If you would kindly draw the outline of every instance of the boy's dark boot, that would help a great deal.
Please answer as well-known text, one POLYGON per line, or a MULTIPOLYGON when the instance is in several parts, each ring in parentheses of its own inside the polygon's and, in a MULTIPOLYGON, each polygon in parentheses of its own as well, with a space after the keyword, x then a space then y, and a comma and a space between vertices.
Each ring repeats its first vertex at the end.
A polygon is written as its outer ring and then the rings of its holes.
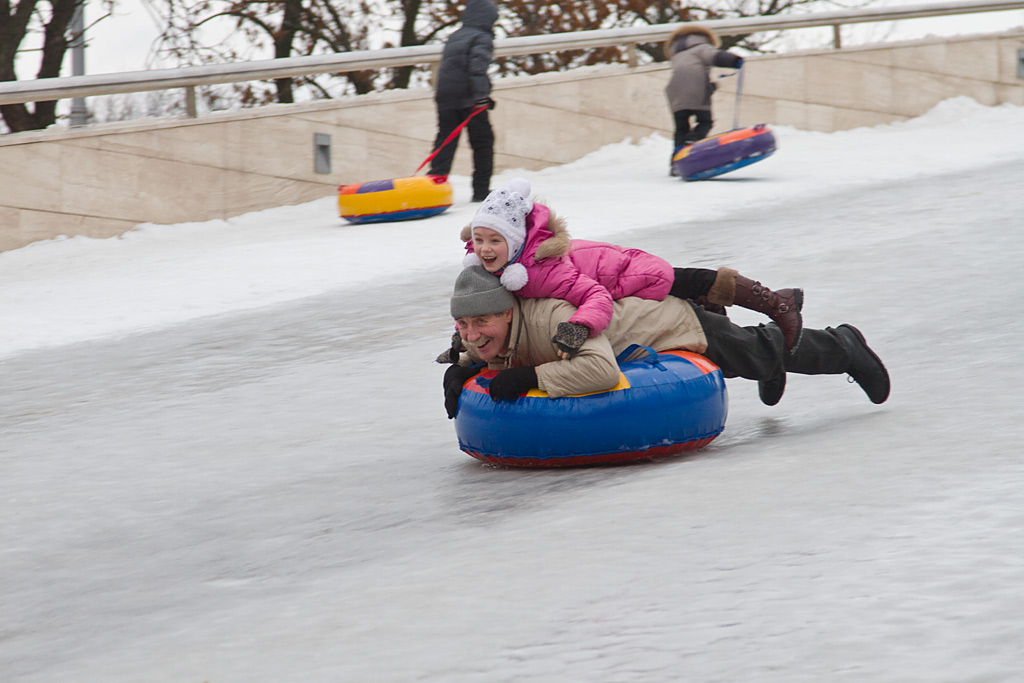
POLYGON ((849 361, 846 371, 852 379, 858 383, 873 403, 880 404, 886 401, 890 392, 890 380, 887 370, 881 360, 868 346, 862 333, 852 325, 842 324, 835 328, 826 328, 838 339, 849 355, 849 361))
MULTIPOLYGON (((783 333, 785 350, 791 353, 795 351, 800 342, 802 334, 802 318, 803 290, 798 288, 790 288, 774 291, 757 282, 740 275, 732 269, 722 268, 719 272, 719 279, 732 277, 734 292, 732 301, 722 301, 727 305, 737 305, 766 315, 777 324, 783 333)), ((719 286, 717 278, 713 290, 719 286)), ((709 300, 715 301, 711 296, 709 291, 709 300)))

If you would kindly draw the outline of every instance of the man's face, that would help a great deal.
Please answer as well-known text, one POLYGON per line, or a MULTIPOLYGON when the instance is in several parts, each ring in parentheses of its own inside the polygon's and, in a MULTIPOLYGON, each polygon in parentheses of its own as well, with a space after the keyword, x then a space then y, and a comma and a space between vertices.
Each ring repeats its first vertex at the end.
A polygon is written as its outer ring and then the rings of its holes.
POLYGON ((501 313, 462 317, 455 320, 462 340, 467 347, 474 347, 478 357, 485 362, 489 362, 498 356, 506 352, 508 343, 512 313, 511 309, 501 313))

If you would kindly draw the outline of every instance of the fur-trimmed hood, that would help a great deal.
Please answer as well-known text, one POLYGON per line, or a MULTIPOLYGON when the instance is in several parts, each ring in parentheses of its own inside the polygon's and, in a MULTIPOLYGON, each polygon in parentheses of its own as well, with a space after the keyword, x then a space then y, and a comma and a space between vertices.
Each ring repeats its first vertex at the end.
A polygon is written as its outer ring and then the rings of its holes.
POLYGON ((708 28, 699 24, 686 23, 675 30, 666 41, 664 45, 664 53, 667 58, 671 58, 675 53, 699 43, 707 42, 717 49, 721 44, 720 39, 715 32, 708 28), (688 36, 693 36, 680 44, 680 46, 676 46, 677 41, 688 36))

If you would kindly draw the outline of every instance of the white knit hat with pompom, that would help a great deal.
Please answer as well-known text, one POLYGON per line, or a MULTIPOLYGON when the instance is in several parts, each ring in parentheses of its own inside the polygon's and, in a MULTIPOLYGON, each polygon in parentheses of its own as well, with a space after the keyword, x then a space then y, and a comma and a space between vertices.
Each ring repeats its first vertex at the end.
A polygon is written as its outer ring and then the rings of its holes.
MULTIPOLYGON (((513 178, 504 188, 491 192, 482 203, 471 223, 471 228, 484 227, 498 232, 507 241, 510 262, 517 258, 526 238, 526 220, 533 208, 533 203, 529 199, 531 189, 528 180, 521 178, 513 178)), ((519 291, 528 281, 527 269, 519 263, 511 262, 506 266, 500 278, 503 286, 510 291, 519 291)), ((475 254, 469 254, 464 261, 464 265, 475 265, 480 263, 475 254)))

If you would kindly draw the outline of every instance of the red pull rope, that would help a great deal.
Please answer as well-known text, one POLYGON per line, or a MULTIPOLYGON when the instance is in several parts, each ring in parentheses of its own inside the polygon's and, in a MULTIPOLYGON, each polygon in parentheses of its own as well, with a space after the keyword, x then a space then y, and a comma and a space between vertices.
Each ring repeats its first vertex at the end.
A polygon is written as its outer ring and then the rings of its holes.
POLYGON ((452 139, 456 137, 475 115, 487 109, 487 105, 482 105, 477 108, 460 124, 456 127, 443 143, 428 156, 420 165, 413 174, 414 176, 438 154, 452 139))

